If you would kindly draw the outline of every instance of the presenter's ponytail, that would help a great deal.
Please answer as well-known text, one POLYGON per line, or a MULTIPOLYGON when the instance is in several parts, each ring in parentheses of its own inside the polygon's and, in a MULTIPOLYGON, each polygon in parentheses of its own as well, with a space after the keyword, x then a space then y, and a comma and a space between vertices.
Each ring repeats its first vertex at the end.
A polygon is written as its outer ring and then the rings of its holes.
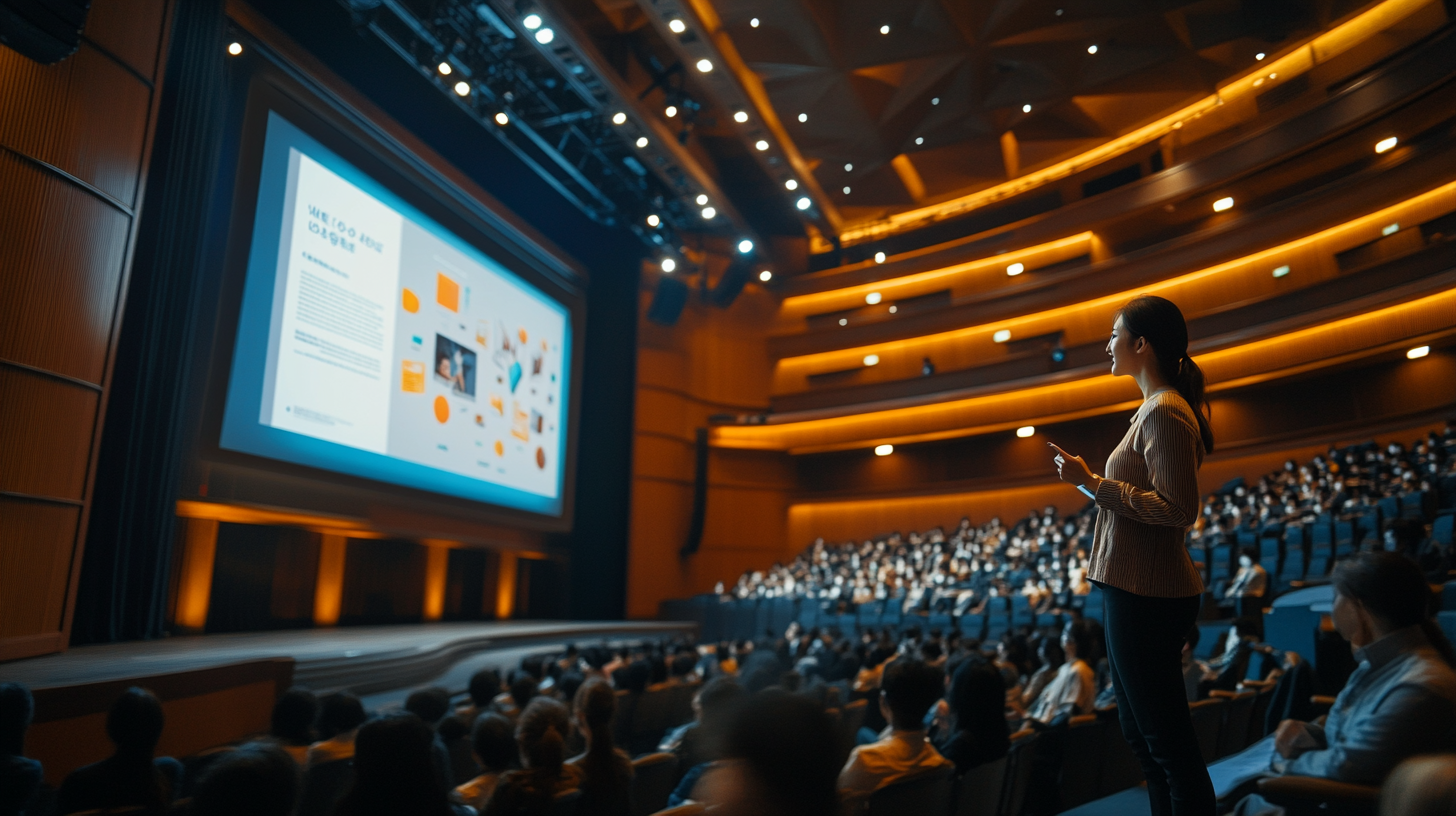
POLYGON ((1195 413, 1205 454, 1214 451, 1214 439, 1209 421, 1210 410, 1205 398, 1205 378, 1201 369, 1188 354, 1188 331, 1183 315, 1177 306, 1167 299, 1150 295, 1140 295, 1123 306, 1119 313, 1125 327, 1132 335, 1146 339, 1152 346, 1163 378, 1180 393, 1195 413))

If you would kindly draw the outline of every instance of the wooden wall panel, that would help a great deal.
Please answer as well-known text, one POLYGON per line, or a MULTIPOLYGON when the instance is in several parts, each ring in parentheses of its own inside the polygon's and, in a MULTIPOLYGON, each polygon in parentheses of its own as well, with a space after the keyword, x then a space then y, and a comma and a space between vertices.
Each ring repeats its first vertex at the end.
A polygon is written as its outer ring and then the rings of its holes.
POLYGON ((87 23, 86 38, 104 49, 141 76, 151 78, 159 73, 160 51, 168 5, 166 0, 92 0, 87 23))
POLYGON ((79 506, 57 504, 0 496, 0 594, 0 659, 16 656, 5 652, 4 639, 60 630, 72 545, 75 539, 81 510, 79 506))
POLYGON ((0 418, 0 491, 75 500, 83 498, 90 453, 90 429, 95 420, 99 397, 99 392, 22 369, 0 367, 0 418))

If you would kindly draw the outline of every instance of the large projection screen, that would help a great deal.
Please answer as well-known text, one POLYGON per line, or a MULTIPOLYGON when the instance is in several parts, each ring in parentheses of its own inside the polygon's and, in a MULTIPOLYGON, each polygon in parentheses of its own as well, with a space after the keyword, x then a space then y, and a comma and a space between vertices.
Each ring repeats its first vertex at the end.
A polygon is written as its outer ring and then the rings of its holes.
POLYGON ((326 145, 314 119, 287 105, 267 107, 260 154, 255 144, 256 200, 251 209, 251 232, 232 245, 248 247, 216 448, 226 452, 335 474, 350 483, 373 482, 442 497, 453 503, 472 502, 553 519, 568 517, 573 316, 569 306, 515 272, 522 260, 503 250, 490 253, 443 225, 399 194, 397 178, 391 187, 326 145))

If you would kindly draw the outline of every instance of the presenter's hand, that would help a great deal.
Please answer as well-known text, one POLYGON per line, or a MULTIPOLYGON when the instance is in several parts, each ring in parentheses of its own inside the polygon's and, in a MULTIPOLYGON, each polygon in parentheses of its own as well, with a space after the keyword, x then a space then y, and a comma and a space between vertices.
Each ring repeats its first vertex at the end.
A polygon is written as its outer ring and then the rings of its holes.
POLYGON ((1054 462, 1061 480, 1070 484, 1093 485, 1097 479, 1081 457, 1072 455, 1067 453, 1053 443, 1047 442, 1048 446, 1055 450, 1054 462))

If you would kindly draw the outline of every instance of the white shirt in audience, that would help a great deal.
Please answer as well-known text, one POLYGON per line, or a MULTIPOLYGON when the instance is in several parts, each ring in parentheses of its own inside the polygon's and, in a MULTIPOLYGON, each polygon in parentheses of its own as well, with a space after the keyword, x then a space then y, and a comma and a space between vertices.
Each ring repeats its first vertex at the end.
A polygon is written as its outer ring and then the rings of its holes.
POLYGON ((1029 717, 1044 723, 1049 722, 1061 712, 1070 707, 1072 715, 1089 713, 1094 709, 1096 695, 1095 674, 1084 660, 1078 659, 1062 665, 1055 676, 1043 690, 1028 713, 1029 717))

